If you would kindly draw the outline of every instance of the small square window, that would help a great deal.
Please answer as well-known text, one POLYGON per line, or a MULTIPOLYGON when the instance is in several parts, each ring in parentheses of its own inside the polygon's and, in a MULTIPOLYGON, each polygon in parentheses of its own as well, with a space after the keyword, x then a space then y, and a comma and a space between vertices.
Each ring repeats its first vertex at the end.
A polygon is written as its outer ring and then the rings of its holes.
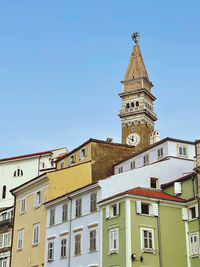
POLYGON ((69 159, 69 166, 70 166, 74 164, 75 164, 75 154, 74 154, 70 156, 69 159))
POLYGON ((83 160, 87 155, 86 151, 86 147, 82 148, 79 152, 79 160, 83 160))
POLYGON ((159 189, 159 179, 154 177, 151 177, 150 180, 150 187, 155 189, 159 189))
POLYGON ((119 167, 118 169, 118 173, 122 173, 123 171, 123 167, 119 167))
POLYGON ((163 157, 164 153, 163 155, 163 148, 159 148, 158 151, 158 158, 159 158, 163 157))
POLYGON ((118 203, 114 204, 110 206, 109 207, 109 217, 111 218, 119 215, 120 211, 119 212, 120 206, 120 205, 121 204, 118 203))
POLYGON ((136 168, 136 164, 135 161, 132 161, 130 164, 131 171, 132 170, 136 168))
POLYGON ((150 213, 150 204, 145 203, 141 203, 141 213, 144 214, 149 215, 150 213))
POLYGON ((147 153, 145 156, 144 154, 143 161, 144 166, 148 165, 149 163, 149 155, 147 153))
POLYGON ((183 157, 187 157, 188 156, 187 153, 187 149, 188 151, 187 145, 177 145, 177 156, 183 157))
POLYGON ((189 209, 189 219, 193 219, 196 218, 196 211, 195 206, 190 208, 189 209))

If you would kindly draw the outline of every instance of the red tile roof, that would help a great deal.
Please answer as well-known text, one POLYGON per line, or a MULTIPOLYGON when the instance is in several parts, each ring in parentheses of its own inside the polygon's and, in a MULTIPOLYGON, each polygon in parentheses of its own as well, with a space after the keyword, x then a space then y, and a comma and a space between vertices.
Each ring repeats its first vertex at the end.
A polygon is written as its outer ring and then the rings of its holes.
POLYGON ((28 154, 17 156, 6 158, 4 158, 0 159, 0 162, 10 160, 18 159, 22 158, 35 156, 40 155, 51 153, 54 151, 61 149, 62 149, 64 148, 60 148, 58 149, 50 150, 42 152, 32 153, 33 154, 28 154))
POLYGON ((126 191, 126 193, 142 196, 147 197, 156 198, 160 199, 176 201, 181 202, 185 202, 185 200, 168 194, 164 192, 154 190, 146 189, 138 187, 139 188, 136 188, 126 191))

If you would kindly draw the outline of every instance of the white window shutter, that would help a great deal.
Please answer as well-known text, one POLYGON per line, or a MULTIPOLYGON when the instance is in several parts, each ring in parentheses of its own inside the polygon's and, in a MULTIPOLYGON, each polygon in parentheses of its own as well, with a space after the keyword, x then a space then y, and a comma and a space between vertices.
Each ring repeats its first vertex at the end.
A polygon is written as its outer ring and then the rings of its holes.
POLYGON ((120 213, 120 203, 117 203, 116 206, 116 214, 119 215, 120 213))
POLYGON ((177 194, 181 194, 182 192, 182 187, 181 182, 174 182, 174 193, 177 194))
POLYGON ((182 220, 186 221, 187 219, 188 221, 188 209, 186 208, 182 208, 182 220))
POLYGON ((71 155, 68 159, 68 164, 70 167, 71 163, 71 155))
POLYGON ((81 157, 81 149, 79 152, 79 160, 83 159, 81 157))
POLYGON ((158 216, 158 204, 154 203, 153 205, 152 203, 152 212, 154 216, 158 216))
POLYGON ((199 217, 199 211, 198 204, 196 204, 195 207, 195 212, 196 218, 199 217))
POLYGON ((85 147, 85 156, 87 156, 87 147, 85 147))
POLYGON ((109 213, 110 209, 108 205, 106 208, 106 218, 108 219, 110 216, 110 211, 109 213))
POLYGON ((136 212, 139 214, 141 214, 141 201, 136 201, 136 212))

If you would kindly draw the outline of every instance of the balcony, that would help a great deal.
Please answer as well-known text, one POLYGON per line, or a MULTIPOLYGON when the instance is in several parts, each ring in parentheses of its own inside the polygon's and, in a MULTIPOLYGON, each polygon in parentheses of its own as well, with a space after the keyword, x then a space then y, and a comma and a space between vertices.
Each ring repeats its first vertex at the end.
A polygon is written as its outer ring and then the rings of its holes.
POLYGON ((146 112, 156 120, 157 119, 157 115, 152 111, 145 106, 147 105, 139 105, 141 106, 132 107, 119 110, 118 115, 121 117, 128 115, 126 114, 137 113, 135 114, 142 112, 146 112))
POLYGON ((13 218, 12 217, 4 220, 0 220, 0 230, 2 230, 2 228, 11 228, 13 225, 13 218))

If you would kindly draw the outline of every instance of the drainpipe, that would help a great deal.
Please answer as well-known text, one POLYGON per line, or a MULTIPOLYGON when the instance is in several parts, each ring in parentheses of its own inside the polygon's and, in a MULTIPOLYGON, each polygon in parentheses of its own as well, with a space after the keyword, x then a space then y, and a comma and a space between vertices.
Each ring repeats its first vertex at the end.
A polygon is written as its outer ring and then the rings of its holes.
POLYGON ((159 259, 160 267, 162 267, 162 253, 161 240, 160 225, 159 211, 159 207, 160 201, 157 202, 158 206, 158 214, 157 218, 158 232, 158 238, 159 252, 159 259))
POLYGON ((195 169, 196 175, 196 196, 198 204, 199 221, 199 233, 200 231, 200 203, 199 192, 200 194, 199 189, 199 185, 200 187, 199 182, 200 177, 197 164, 198 164, 197 151, 197 144, 195 141, 195 148, 196 164, 196 171, 195 169))
POLYGON ((12 225, 12 229, 11 244, 10 256, 9 263, 9 267, 11 267, 12 255, 13 244, 14 232, 14 227, 15 215, 16 207, 15 209, 16 205, 16 197, 14 194, 14 201, 13 212, 12 225))
POLYGON ((70 267, 71 263, 71 231, 72 217, 72 201, 71 197, 68 197, 68 198, 70 201, 70 216, 69 221, 70 225, 69 230, 69 257, 67 258, 69 258, 68 262, 68 266, 70 267))
POLYGON ((40 165, 41 153, 38 160, 38 177, 39 175, 40 165))

